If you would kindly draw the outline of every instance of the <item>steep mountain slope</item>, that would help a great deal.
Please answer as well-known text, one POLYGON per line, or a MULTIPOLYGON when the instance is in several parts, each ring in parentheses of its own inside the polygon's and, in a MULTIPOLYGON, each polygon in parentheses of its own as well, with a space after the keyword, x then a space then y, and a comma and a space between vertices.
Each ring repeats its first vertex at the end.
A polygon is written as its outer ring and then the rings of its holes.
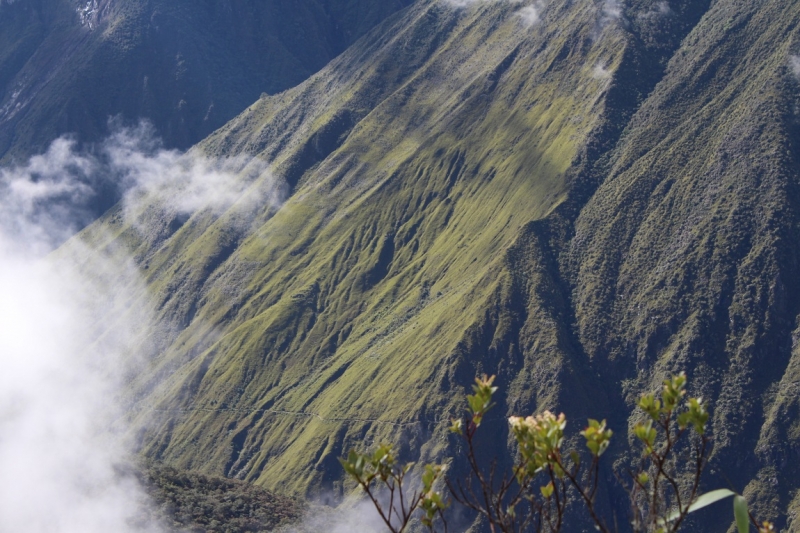
POLYGON ((687 368, 701 395, 713 399, 716 467, 738 486, 753 490, 766 514, 778 514, 797 487, 794 456, 800 448, 791 428, 797 424, 796 395, 791 390, 796 362, 798 279, 798 138, 798 80, 792 68, 800 6, 779 2, 717 2, 670 63, 667 76, 629 124, 628 133, 616 152, 607 178, 578 217, 569 255, 579 336, 599 373, 607 379, 623 380, 627 398, 653 385, 666 368, 687 368))
MULTIPOLYGON (((713 404, 715 445, 711 484, 746 487, 761 516, 784 522, 795 510, 798 407, 796 391, 797 265, 798 80, 793 69, 800 5, 779 1, 631 2, 620 12, 614 2, 552 0, 547 5, 481 1, 461 10, 443 1, 422 1, 375 29, 322 71, 294 90, 263 98, 196 148, 217 157, 245 153, 265 160, 285 183, 286 202, 255 211, 245 200, 222 215, 201 211, 185 221, 150 209, 134 224, 114 210, 83 236, 99 245, 114 240, 126 243, 142 265, 166 331, 160 334, 151 372, 133 384, 143 452, 178 465, 247 479, 269 487, 312 493, 342 490, 337 457, 348 447, 391 437, 409 458, 441 457, 449 452, 444 422, 460 409, 458 397, 478 372, 497 373, 505 391, 492 424, 504 436, 506 413, 558 407, 577 419, 587 414, 607 418, 622 439, 634 396, 657 385, 667 371, 687 369, 696 389, 713 404)), ((706 531, 725 530, 725 520, 698 525, 706 531)))
POLYGON ((302 0, 297 2, 233 0, 218 1, 158 0, 25 0, 12 2, 0 0, 0 159, 21 158, 41 150, 60 134, 76 134, 83 141, 95 141, 107 133, 107 118, 118 115, 131 122, 145 117, 153 122, 169 147, 188 148, 231 119, 263 94, 279 92, 306 79, 379 21, 409 3, 404 0, 302 0))
MULTIPOLYGON (((164 243, 145 242, 141 253, 164 316, 186 327, 159 361, 170 375, 151 396, 158 410, 189 409, 145 438, 147 452, 194 468, 197 459, 226 473, 298 490, 324 488, 340 476, 336 457, 348 443, 400 431, 412 446, 441 445, 442 422, 454 412, 450 395, 481 369, 518 377, 519 406, 558 398, 558 375, 580 371, 556 347, 569 341, 568 331, 542 332, 531 317, 530 345, 540 333, 540 351, 552 346, 547 377, 526 392, 527 356, 507 338, 490 347, 497 321, 513 336, 525 322, 527 279, 515 279, 508 250, 531 221, 543 217, 564 199, 569 183, 567 172, 602 124, 609 81, 593 74, 599 62, 618 63, 627 47, 622 33, 613 27, 593 45, 597 10, 591 5, 554 7, 547 16, 571 21, 563 26, 544 23, 528 28, 508 5, 492 5, 464 12, 433 1, 415 5, 400 22, 379 29, 308 83, 278 97, 264 99, 201 146, 214 154, 251 153, 270 161, 294 191, 284 206, 243 230, 228 223, 235 213, 219 219, 197 214, 164 243), (207 338, 209 327, 220 337, 207 338)), ((564 322, 556 309, 542 312, 563 330, 564 322)), ((126 238, 137 239, 137 232, 128 228, 126 238)))

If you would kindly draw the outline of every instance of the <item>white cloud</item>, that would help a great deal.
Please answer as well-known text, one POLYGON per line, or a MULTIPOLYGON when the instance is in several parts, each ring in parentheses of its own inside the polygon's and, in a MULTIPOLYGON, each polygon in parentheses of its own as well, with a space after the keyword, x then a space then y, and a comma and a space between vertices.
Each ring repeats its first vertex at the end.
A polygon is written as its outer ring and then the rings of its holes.
POLYGON ((672 11, 667 1, 659 1, 656 5, 654 12, 658 14, 663 16, 668 15, 672 13, 672 11))
POLYGON ((310 531, 316 531, 330 533, 350 533, 354 532, 369 533, 382 533, 386 531, 386 527, 371 501, 364 499, 355 504, 345 503, 338 509, 332 509, 325 507, 312 509, 300 524, 286 526, 278 530, 279 533, 304 533, 310 531))
POLYGON ((623 5, 622 0, 604 0, 602 6, 597 24, 598 26, 595 31, 598 33, 606 27, 623 19, 623 5))
POLYGON ((122 202, 129 222, 134 223, 144 205, 158 204, 166 211, 174 214, 189 215, 199 211, 209 211, 218 215, 234 207, 240 210, 246 210, 265 205, 278 206, 285 196, 283 184, 272 175, 266 162, 252 157, 211 158, 196 152, 184 153, 159 149, 153 142, 150 128, 144 125, 133 129, 120 129, 104 144, 107 164, 116 181, 123 184, 126 191, 122 202))
POLYGON ((540 19, 540 13, 543 6, 542 2, 538 2, 524 7, 515 13, 516 15, 521 18, 524 26, 530 27, 538 23, 540 19))
POLYGON ((245 211, 264 206, 279 206, 285 195, 284 183, 274 178, 264 161, 251 157, 211 158, 197 152, 183 153, 162 148, 149 125, 142 124, 134 128, 118 128, 93 154, 77 152, 74 141, 65 138, 54 141, 46 153, 31 158, 26 164, 0 170, 0 201, 4 207, 0 214, 0 226, 16 240, 48 250, 61 243, 94 218, 99 191, 117 190, 128 222, 135 225, 145 205, 158 205, 166 213, 187 216, 203 210, 219 216, 230 209, 245 211))
POLYGON ((795 76, 800 80, 800 56, 794 55, 789 56, 789 63, 795 76))
MULTIPOLYGON (((2 325, 0 340, 0 531, 24 531, 28 533, 84 533, 158 531, 155 525, 139 529, 131 524, 145 515, 146 497, 133 476, 121 470, 130 457, 119 427, 115 427, 122 411, 118 395, 125 374, 137 367, 136 353, 142 341, 134 333, 148 330, 148 310, 131 298, 127 289, 139 279, 125 256, 111 253, 95 254, 91 262, 80 264, 63 258, 58 261, 40 255, 51 241, 37 221, 48 219, 37 214, 30 219, 31 228, 25 229, 26 220, 19 218, 10 229, 0 226, 0 321, 2 325), (115 323, 106 322, 103 317, 120 316, 119 307, 131 311, 115 323), (40 242, 28 241, 33 236, 45 239, 40 242)), ((70 189, 63 182, 55 181, 54 195, 70 189)), ((34 187, 33 197, 42 198, 47 185, 34 187)), ((0 204, 7 208, 6 196, 0 204)))
POLYGON ((26 165, 14 168, 0 169, 0 226, 5 234, 17 242, 27 242, 29 246, 48 250, 68 237, 75 231, 75 226, 85 224, 91 217, 87 207, 96 194, 88 178, 95 171, 95 161, 91 158, 74 153, 74 142, 61 138, 52 144, 46 154, 32 157, 26 165))
POLYGON ((611 73, 607 70, 607 66, 605 61, 600 61, 596 63, 592 70, 592 77, 596 79, 603 80, 611 78, 611 73))
MULTIPOLYGON (((537 0, 530 4, 525 6, 515 12, 515 14, 525 27, 530 27, 536 24, 540 21, 540 14, 544 7, 544 0, 537 0)), ((473 5, 497 3, 514 4, 523 4, 527 0, 440 0, 443 2, 455 8, 465 8, 473 5)))
POLYGON ((446 3, 454 7, 461 8, 474 4, 482 0, 442 0, 446 3))
MULTIPOLYGON (((335 494, 320 494, 316 500, 322 504, 309 509, 301 522, 280 528, 275 533, 304 533, 309 532, 342 533, 385 533, 387 527, 373 503, 359 488, 342 502, 335 494), (328 504, 335 505, 335 508, 328 507, 328 504)), ((473 523, 474 517, 465 518, 457 511, 456 515, 448 518, 451 531, 464 531, 473 523)), ((387 489, 379 485, 373 487, 373 495, 378 501, 385 513, 392 505, 391 496, 387 489)), ((407 494, 413 493, 421 488, 421 481, 418 475, 413 471, 403 482, 407 494)), ((394 527, 399 527, 398 521, 401 513, 397 500, 395 500, 393 510, 389 515, 394 527)), ((436 490, 446 490, 442 483, 436 490)), ((435 523, 442 525, 437 518, 435 523)))
POLYGON ((502 3, 517 4, 522 3, 526 0, 440 0, 443 2, 457 8, 464 8, 473 5, 479 4, 502 3))
POLYGON ((622 15, 622 3, 618 0, 605 0, 603 7, 603 14, 605 18, 612 19, 619 19, 622 15))
POLYGON ((248 209, 279 201, 280 193, 264 164, 254 159, 214 159, 196 153, 185 154, 161 149, 146 127, 119 130, 92 155, 77 152, 73 142, 62 139, 54 142, 45 154, 31 158, 26 164, 0 170, 0 389, 0 530, 33 533, 125 533, 159 531, 156 525, 144 525, 138 520, 146 515, 147 497, 124 465, 131 459, 131 450, 125 439, 125 402, 121 396, 127 377, 137 372, 148 353, 146 341, 154 331, 151 309, 138 296, 146 293, 137 268, 124 249, 89 250, 77 238, 53 254, 48 253, 90 220, 98 186, 122 183, 124 212, 135 218, 145 199, 158 199, 163 209, 189 216, 199 211, 220 214, 232 209, 248 209))
POLYGON ((673 13, 667 1, 662 0, 658 2, 648 11, 640 13, 637 16, 638 19, 643 20, 654 20, 671 15, 673 13))

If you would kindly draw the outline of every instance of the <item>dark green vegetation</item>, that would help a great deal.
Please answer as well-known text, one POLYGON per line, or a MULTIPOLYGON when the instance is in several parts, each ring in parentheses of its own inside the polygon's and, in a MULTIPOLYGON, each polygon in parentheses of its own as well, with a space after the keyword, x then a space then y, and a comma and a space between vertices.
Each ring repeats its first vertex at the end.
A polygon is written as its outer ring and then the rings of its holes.
POLYGON ((106 134, 108 117, 120 115, 129 122, 144 118, 151 120, 169 147, 188 148, 231 119, 265 92, 271 94, 298 84, 327 63, 371 27, 409 2, 405 0, 22 0, 12 2, 0 1, 0 159, 22 158, 41 150, 61 134, 76 134, 83 141, 96 141, 106 134))
MULTIPOLYGON (((497 461, 482 466, 476 444, 483 420, 494 406, 493 397, 499 388, 493 386, 494 376, 477 378, 471 395, 467 395, 467 416, 453 419, 450 430, 462 440, 460 456, 453 459, 450 470, 461 461, 469 464, 467 478, 459 479, 459 473, 445 475, 445 483, 436 483, 446 469, 440 465, 424 464, 423 485, 412 492, 404 482, 412 465, 397 463, 390 445, 382 445, 367 455, 353 449, 340 461, 348 476, 365 491, 388 531, 399 533, 405 532, 416 510, 421 522, 430 533, 448 532, 448 508, 450 504, 474 511, 492 533, 559 532, 564 528, 575 527, 575 516, 582 511, 593 529, 604 533, 619 532, 618 513, 613 521, 597 512, 597 503, 607 499, 598 493, 603 457, 613 439, 613 431, 607 428, 606 421, 590 419, 578 439, 569 439, 564 431, 568 423, 565 414, 556 415, 547 410, 535 416, 509 416, 509 424, 517 446, 513 467, 505 472, 496 468, 497 461), (567 449, 570 441, 583 441, 577 449, 567 449), (382 501, 375 496, 382 490, 386 496, 382 501)), ((710 443, 706 430, 709 414, 702 399, 686 397, 686 375, 682 374, 665 379, 661 392, 642 395, 637 403, 643 417, 631 430, 640 450, 633 454, 633 463, 627 466, 615 465, 618 483, 624 485, 630 504, 626 529, 636 533, 675 533, 681 530, 689 515, 719 501, 733 497, 735 522, 738 533, 748 533, 751 524, 761 533, 774 532, 774 525, 766 521, 759 521, 750 513, 745 498, 728 489, 718 489, 700 495, 699 489, 710 443)))
MULTIPOLYGON (((693 391, 713 405, 709 429, 715 441, 708 472, 710 488, 730 485, 748 498, 757 516, 797 529, 800 429, 798 326, 800 294, 798 156, 800 89, 789 59, 797 50, 800 4, 783 0, 674 0, 668 3, 630 1, 617 21, 591 0, 552 0, 542 9, 540 22, 527 29, 515 12, 521 5, 496 1, 457 11, 440 1, 420 1, 375 29, 319 73, 290 91, 260 100, 197 147, 212 155, 250 154, 266 159, 287 183, 288 197, 281 209, 265 209, 244 224, 235 209, 218 217, 202 211, 184 222, 151 216, 147 231, 111 212, 84 236, 98 244, 112 236, 135 251, 164 328, 151 369, 134 384, 143 453, 172 464, 245 479, 270 488, 310 495, 345 492, 337 457, 351 446, 366 447, 385 438, 400 444, 400 457, 442 460, 453 446, 444 422, 461 409, 458 399, 477 373, 497 374, 504 391, 490 424, 501 443, 508 435, 504 413, 528 413, 547 408, 568 411, 572 419, 605 418, 618 435, 625 435, 633 402, 675 369, 687 369, 693 391)), ((718 518, 707 514, 696 530, 721 531, 729 524, 727 508, 718 518)), ((601 505, 620 507, 613 496, 601 505)))
POLYGON ((303 509, 296 501, 275 495, 264 489, 241 481, 181 471, 169 467, 152 465, 142 470, 139 477, 153 500, 154 512, 148 519, 160 522, 170 531, 177 533, 202 533, 206 532, 235 533, 271 531, 284 524, 296 521, 302 516, 303 509))

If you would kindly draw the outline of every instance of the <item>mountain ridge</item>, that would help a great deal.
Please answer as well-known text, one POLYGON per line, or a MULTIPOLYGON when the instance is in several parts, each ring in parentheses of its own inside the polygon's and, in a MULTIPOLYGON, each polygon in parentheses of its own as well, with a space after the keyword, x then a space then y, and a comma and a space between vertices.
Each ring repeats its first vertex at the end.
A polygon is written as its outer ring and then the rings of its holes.
MULTIPOLYGON (((183 467, 197 468, 313 496, 345 494, 337 458, 348 448, 392 438, 409 459, 441 459, 453 450, 443 422, 460 411, 458 398, 478 372, 496 373, 504 389, 494 421, 502 441, 505 415, 558 407, 574 419, 602 415, 621 436, 636 394, 655 388, 666 373, 687 369, 696 392, 711 400, 715 441, 709 484, 738 484, 760 515, 792 528, 797 502, 789 469, 796 450, 795 349, 797 310, 791 303, 796 283, 797 79, 791 67, 800 8, 780 2, 705 2, 630 2, 615 20, 594 1, 551 2, 540 10, 538 23, 528 26, 512 3, 478 3, 461 11, 441 2, 421 1, 377 27, 331 64, 298 87, 258 101, 194 149, 210 156, 241 154, 269 161, 274 175, 284 180, 285 202, 260 209, 245 225, 235 208, 221 215, 199 211, 152 243, 114 211, 82 236, 99 244, 109 232, 130 247, 142 265, 160 317, 170 328, 148 374, 135 383, 142 453, 183 467)), ((696 527, 722 531, 726 520, 712 511, 696 527)))

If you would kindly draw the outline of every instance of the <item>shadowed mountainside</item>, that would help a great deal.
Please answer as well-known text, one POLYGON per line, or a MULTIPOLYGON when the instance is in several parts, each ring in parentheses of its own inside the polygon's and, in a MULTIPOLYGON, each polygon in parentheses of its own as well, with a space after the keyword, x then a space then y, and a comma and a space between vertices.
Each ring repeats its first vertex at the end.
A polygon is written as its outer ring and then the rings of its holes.
POLYGON ((410 2, 403 0, 301 0, 297 1, 205 0, 0 0, 0 160, 20 159, 44 149, 53 139, 64 134, 74 134, 82 141, 95 142, 108 133, 107 122, 110 116, 120 116, 125 120, 150 119, 169 147, 188 148, 227 122, 265 92, 272 94, 297 84, 316 72, 375 24, 410 2))
MULTIPOLYGON (((536 24, 516 3, 478 3, 463 10, 432 0, 418 2, 397 18, 387 20, 304 84, 277 96, 264 97, 197 147, 210 155, 248 154, 265 159, 285 182, 286 202, 243 220, 236 206, 221 216, 201 211, 180 225, 152 216, 147 231, 112 212, 83 235, 101 246, 110 236, 131 248, 145 271, 154 302, 167 327, 150 371, 134 384, 143 453, 168 462, 307 494, 343 493, 338 457, 349 447, 392 438, 409 459, 441 458, 451 451, 446 425, 476 373, 496 373, 504 391, 492 421, 496 438, 506 438, 505 414, 562 409, 573 419, 605 416, 622 440, 636 394, 657 387, 667 372, 686 369, 695 390, 712 403, 715 446, 709 485, 745 489, 759 516, 793 528, 798 444, 797 331, 798 109, 800 86, 793 68, 800 5, 781 1, 630 2, 618 18, 608 5, 587 0, 553 0, 540 10, 536 24)), ((727 512, 696 524, 703 531, 725 531, 727 512)))

